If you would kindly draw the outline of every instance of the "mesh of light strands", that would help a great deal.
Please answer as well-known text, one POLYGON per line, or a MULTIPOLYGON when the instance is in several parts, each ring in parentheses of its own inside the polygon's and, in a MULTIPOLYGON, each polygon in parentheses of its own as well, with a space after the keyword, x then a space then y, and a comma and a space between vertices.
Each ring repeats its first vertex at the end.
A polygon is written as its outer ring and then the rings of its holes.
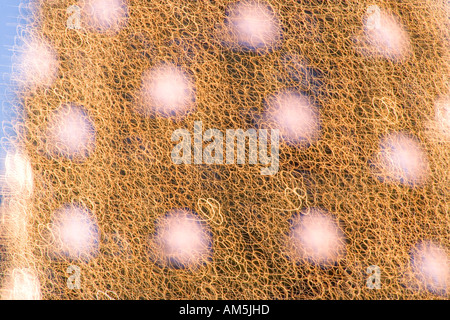
POLYGON ((11 270, 26 269, 38 277, 42 299, 138 299, 317 299, 441 298, 447 296, 433 292, 415 276, 410 252, 419 242, 433 241, 449 252, 450 142, 435 123, 435 102, 449 93, 449 40, 448 9, 446 1, 376 1, 379 8, 397 18, 410 37, 410 53, 402 60, 394 60, 368 49, 371 41, 364 41, 364 23, 368 8, 374 1, 267 1, 282 26, 282 34, 276 46, 260 46, 257 51, 239 49, 239 43, 232 44, 222 38, 229 1, 151 1, 129 0, 125 24, 116 32, 97 32, 88 28, 67 29, 68 9, 73 1, 43 1, 37 4, 36 19, 27 27, 38 40, 47 40, 58 54, 58 76, 50 86, 20 91, 17 105, 24 106, 25 120, 16 126, 18 133, 17 144, 25 149, 32 165, 34 186, 32 196, 12 195, 2 203, 1 252, 2 292, 7 292, 11 270), (305 148, 280 142, 280 166, 277 175, 262 176, 259 164, 233 165, 173 164, 170 155, 174 144, 171 139, 172 132, 182 127, 193 133, 194 121, 201 121, 204 129, 215 128, 219 130, 264 127, 264 98, 291 87, 310 99, 319 109, 320 137, 305 148), (170 268, 151 259, 149 237, 155 234, 158 219, 174 208, 189 208, 208 227, 212 235, 212 256, 201 268, 170 268), (309 208, 321 208, 337 221, 345 237, 345 257, 328 267, 290 259, 282 249, 293 215, 309 208), (195 82, 195 106, 182 118, 145 115, 135 111, 140 102, 141 76, 149 69, 164 62, 173 64, 186 71, 195 82), (87 260, 51 256, 51 216, 62 206, 76 203, 84 207, 96 217, 99 233, 98 254, 87 260), (416 138, 428 160, 429 174, 421 185, 386 183, 373 173, 373 156, 380 152, 380 139, 394 132, 402 132, 416 138), (64 104, 82 105, 95 128, 95 147, 86 158, 74 162, 69 158, 49 156, 45 130, 54 111, 64 104), (366 269, 375 264, 381 269, 381 289, 368 289, 366 269), (67 268, 71 265, 80 266, 81 284, 78 290, 67 288, 67 268))

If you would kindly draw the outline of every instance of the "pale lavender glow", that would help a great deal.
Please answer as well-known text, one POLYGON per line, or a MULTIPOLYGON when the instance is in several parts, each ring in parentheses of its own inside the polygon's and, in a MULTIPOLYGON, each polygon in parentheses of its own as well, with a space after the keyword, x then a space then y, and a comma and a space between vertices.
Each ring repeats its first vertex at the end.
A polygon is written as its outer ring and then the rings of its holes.
POLYGON ((50 43, 43 40, 29 40, 25 44, 21 49, 15 76, 14 76, 20 85, 32 87, 50 87, 57 78, 59 65, 57 53, 50 43))
POLYGON ((364 25, 364 31, 371 48, 370 52, 380 55, 393 60, 397 60, 406 56, 410 45, 410 39, 408 34, 405 29, 395 16, 385 12, 377 6, 371 6, 370 9, 365 18, 364 25))
POLYGON ((88 210, 74 205, 70 205, 62 208, 55 212, 52 219, 52 233, 55 239, 55 252, 59 255, 64 255, 70 258, 76 259, 89 258, 95 255, 99 244, 99 232, 96 220, 88 210))
POLYGON ((251 1, 243 0, 230 5, 228 9, 228 15, 226 21, 230 34, 230 40, 237 43, 243 48, 249 50, 254 50, 271 48, 277 44, 281 37, 281 26, 278 18, 268 3, 260 1, 251 1))
POLYGON ((443 292, 447 291, 450 278, 450 268, 448 256, 444 247, 432 242, 421 242, 413 249, 411 257, 415 276, 427 289, 433 292, 443 292))
POLYGON ((175 65, 167 63, 165 63, 148 70, 143 75, 141 92, 143 104, 139 111, 147 115, 157 115, 165 117, 175 116, 179 116, 183 115, 194 108, 195 98, 195 94, 194 79, 183 70, 175 65))
POLYGON ((379 170, 379 177, 383 180, 394 182, 399 182, 405 184, 414 185, 423 183, 427 177, 428 173, 428 160, 425 152, 420 145, 419 141, 414 137, 401 133, 391 133, 391 134, 383 138, 380 143, 380 153, 376 163, 379 170))
POLYGON ((76 157, 84 157, 90 153, 95 146, 95 132, 93 124, 82 107, 74 105, 64 105, 53 114, 50 124, 48 134, 48 138, 50 146, 54 153, 65 156, 69 158, 76 157))
POLYGON ((127 5, 125 0, 84 0, 81 5, 83 15, 87 24, 92 28, 100 32, 116 32, 125 26, 127 19, 127 5))
POLYGON ((319 115, 317 107, 309 101, 307 97, 292 90, 286 90, 273 94, 266 99, 266 107, 265 120, 269 122, 271 127, 280 130, 281 137, 286 141, 294 144, 298 143, 306 145, 313 143, 318 139, 320 131, 319 115))
POLYGON ((294 260, 307 260, 314 264, 325 265, 332 264, 342 258, 345 252, 345 239, 344 235, 335 219, 323 210, 317 209, 312 209, 308 211, 306 209, 293 218, 291 231, 289 237, 290 245, 293 249, 291 255, 294 260))
POLYGON ((186 210, 181 209, 171 211, 162 219, 158 222, 155 240, 157 247, 160 248, 164 262, 181 267, 194 267, 199 265, 206 261, 210 254, 211 236, 206 227, 197 216, 186 210))

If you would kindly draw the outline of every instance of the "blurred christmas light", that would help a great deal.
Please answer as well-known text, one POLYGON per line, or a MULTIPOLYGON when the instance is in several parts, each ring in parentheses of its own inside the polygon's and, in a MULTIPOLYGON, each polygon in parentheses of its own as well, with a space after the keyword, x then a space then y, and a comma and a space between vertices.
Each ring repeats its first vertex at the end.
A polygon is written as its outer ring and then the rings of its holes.
POLYGON ((127 4, 125 0, 83 0, 81 3, 82 16, 89 27, 101 33, 113 33, 117 32, 127 24, 127 4))
POLYGON ((267 121, 269 126, 274 129, 279 129, 282 139, 291 144, 297 144, 303 146, 307 146, 315 141, 319 138, 320 130, 319 115, 318 108, 305 96, 293 90, 284 90, 268 96, 265 101, 266 109, 264 116, 264 121, 267 121))
POLYGON ((225 21, 226 28, 225 43, 231 45, 235 42, 242 50, 257 51, 262 51, 272 49, 278 45, 281 39, 282 33, 282 28, 278 17, 269 4, 263 1, 244 0, 229 4, 225 21))
POLYGON ((56 211, 52 217, 51 229, 55 243, 54 253, 58 256, 66 256, 72 259, 89 259, 95 256, 98 252, 100 232, 95 218, 90 211, 77 205, 67 205, 56 211))
POLYGON ((430 241, 425 241, 417 244, 411 251, 411 260, 415 277, 431 292, 445 294, 448 290, 450 278, 450 270, 449 259, 444 247, 430 241))
POLYGON ((49 149, 53 155, 58 155, 66 157, 70 159, 87 157, 91 153, 95 147, 95 131, 93 123, 88 116, 84 108, 80 106, 68 104, 62 106, 52 115, 47 134, 48 143, 49 149))
POLYGON ((195 93, 194 80, 190 75, 180 68, 173 64, 165 63, 148 70, 143 74, 141 92, 142 101, 143 105, 139 107, 137 111, 145 115, 152 116, 158 115, 165 117, 181 117, 194 108, 195 98, 195 93))
POLYGON ((292 218, 291 223, 291 228, 289 238, 290 255, 292 260, 301 261, 305 260, 311 263, 323 266, 332 265, 345 255, 345 239, 344 235, 335 219, 323 210, 317 208, 313 208, 308 210, 304 210, 292 218))
POLYGON ((420 145, 419 141, 415 137, 402 133, 391 133, 380 140, 380 151, 375 157, 374 163, 375 173, 381 181, 392 182, 398 182, 412 186, 421 184, 427 179, 428 173, 428 160, 425 152, 420 145))
POLYGON ((368 47, 366 53, 370 55, 380 55, 386 58, 396 61, 405 57, 410 49, 410 37, 403 26, 395 16, 386 12, 376 5, 372 5, 367 8, 366 14, 364 17, 364 31, 368 47))
POLYGON ((212 237, 207 226, 203 223, 197 215, 185 209, 177 209, 169 212, 158 222, 156 230, 155 241, 156 247, 159 248, 163 263, 173 267, 179 268, 196 267, 205 263, 210 258, 211 254, 212 237))
POLYGON ((18 50, 19 54, 17 63, 13 70, 13 78, 18 82, 20 86, 31 87, 49 87, 57 79, 59 65, 57 53, 50 43, 43 40, 25 39, 24 45, 18 50))

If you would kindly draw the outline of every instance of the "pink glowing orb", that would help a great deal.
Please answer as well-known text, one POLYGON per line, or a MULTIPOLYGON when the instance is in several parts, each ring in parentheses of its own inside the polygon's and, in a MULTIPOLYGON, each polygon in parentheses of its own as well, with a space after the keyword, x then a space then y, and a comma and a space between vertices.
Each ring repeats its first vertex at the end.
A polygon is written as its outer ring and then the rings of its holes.
POLYGON ((91 153, 95 146, 95 131, 94 126, 83 107, 69 104, 70 105, 64 105, 53 114, 48 129, 48 140, 49 146, 53 154, 64 156, 71 159, 76 158, 82 158, 86 157, 91 153))
POLYGON ((435 121, 438 129, 444 138, 449 139, 450 139, 450 96, 448 96, 443 98, 437 99, 437 100, 435 104, 435 121))
POLYGON ((291 255, 294 260, 299 261, 306 260, 314 264, 325 266, 334 264, 345 255, 345 237, 336 220, 330 215, 321 209, 313 208, 314 209, 304 210, 299 214, 294 216, 292 220, 292 225, 289 237, 289 245, 292 251, 291 255))
POLYGON ((55 253, 58 255, 62 255, 74 259, 88 259, 96 255, 99 245, 99 230, 96 219, 87 209, 74 205, 68 205, 58 210, 53 214, 51 228, 55 241, 55 253))
POLYGON ((380 154, 379 154, 376 166, 379 173, 378 175, 381 180, 391 182, 398 182, 409 185, 417 185, 423 183, 426 179, 428 175, 428 161, 426 153, 422 148, 419 141, 414 137, 401 133, 392 133, 380 141, 380 154))
POLYGON ((58 71, 59 67, 58 56, 55 50, 51 45, 51 44, 43 40, 27 40, 24 46, 21 48, 18 60, 17 68, 14 73, 14 77, 21 86, 37 88, 38 87, 47 87, 51 86, 58 76, 58 71))
POLYGON ((158 116, 168 117, 175 116, 173 117, 183 116, 194 108, 195 100, 195 90, 194 79, 187 73, 179 67, 173 64, 165 63, 148 70, 143 74, 141 92, 143 105, 138 111, 149 116, 158 116))
POLYGON ((212 237, 208 227, 203 223, 197 215, 186 209, 177 209, 171 211, 158 222, 156 230, 155 242, 156 246, 161 252, 162 259, 164 263, 177 268, 195 267, 204 264, 210 258, 211 250, 212 237))
POLYGON ((410 45, 410 39, 408 34, 402 25, 397 19, 396 17, 381 10, 376 4, 368 7, 364 22, 364 31, 368 42, 370 46, 370 52, 376 55, 380 55, 386 58, 394 60, 399 60, 407 55, 410 45))
POLYGON ((82 15, 88 26, 101 33, 116 33, 127 24, 127 5, 125 0, 84 0, 81 5, 82 15))
POLYGON ((268 3, 262 1, 244 0, 229 5, 226 19, 226 23, 229 33, 227 42, 237 43, 242 49, 255 51, 273 48, 278 44, 281 38, 282 32, 280 21, 268 3))
POLYGON ((411 252, 411 260, 415 277, 431 292, 444 293, 448 290, 450 278, 450 271, 449 258, 444 247, 429 241, 427 242, 421 242, 414 247, 411 252))
POLYGON ((293 90, 286 90, 273 94, 266 99, 266 110, 264 118, 268 122, 270 127, 274 129, 279 129, 281 137, 287 142, 291 144, 298 144, 306 146, 314 142, 318 139, 320 131, 319 114, 317 106, 311 103, 307 97, 293 90))

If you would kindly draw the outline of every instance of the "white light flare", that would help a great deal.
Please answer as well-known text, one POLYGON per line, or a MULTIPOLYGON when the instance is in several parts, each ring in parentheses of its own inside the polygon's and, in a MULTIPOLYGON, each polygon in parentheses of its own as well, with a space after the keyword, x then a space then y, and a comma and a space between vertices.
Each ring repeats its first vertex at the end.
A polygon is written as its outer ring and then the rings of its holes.
POLYGON ((225 22, 226 27, 225 42, 231 44, 236 43, 243 51, 267 51, 278 46, 282 36, 282 28, 278 17, 269 4, 264 1, 242 0, 229 5, 225 22))
POLYGON ((194 268, 204 264, 211 256, 212 236, 209 229, 200 219, 197 215, 190 211, 185 209, 177 209, 169 212, 157 224, 155 239, 155 244, 159 251, 163 263, 172 267, 179 268, 194 268))
POLYGON ((82 16, 89 27, 100 33, 116 33, 126 25, 127 21, 127 4, 125 0, 84 0, 81 4, 82 16))
POLYGON ((450 273, 449 257, 444 247, 430 241, 424 241, 416 245, 411 251, 411 260, 415 277, 418 280, 424 285, 427 290, 434 293, 446 293, 449 287, 450 273))
POLYGON ((53 215, 51 225, 51 229, 55 244, 54 253, 58 256, 65 256, 74 259, 89 259, 95 256, 98 252, 100 236, 100 232, 95 218, 90 211, 77 205, 67 205, 56 211, 53 215))
POLYGON ((310 263, 322 266, 328 266, 333 265, 345 256, 345 237, 336 220, 326 212, 320 209, 312 208, 303 211, 293 217, 291 223, 291 228, 289 236, 288 247, 290 251, 291 258, 296 261, 309 261, 310 263))
POLYGON ((10 191, 14 193, 27 194, 31 194, 33 187, 33 173, 30 160, 27 156, 20 152, 8 152, 5 159, 5 172, 6 182, 8 186, 10 191))
POLYGON ((419 141, 415 137, 402 133, 392 133, 380 140, 380 151, 377 156, 375 162, 375 173, 381 181, 397 183, 413 186, 419 185, 425 182, 428 176, 428 160, 425 152, 420 145, 419 141))
POLYGON ((52 116, 49 125, 47 136, 49 148, 52 154, 66 157, 70 159, 77 158, 85 158, 92 152, 95 147, 95 129, 92 120, 88 117, 84 108, 80 106, 70 104, 61 106, 52 116))
POLYGON ((193 78, 181 68, 171 63, 164 63, 143 73, 141 92, 142 104, 137 111, 148 116, 177 117, 181 117, 194 109, 195 101, 195 82, 193 78))
POLYGON ((444 138, 450 140, 450 96, 440 98, 436 100, 435 107, 435 121, 437 128, 444 138))
POLYGON ((271 128, 280 130, 280 134, 283 140, 290 144, 304 146, 308 146, 313 143, 319 138, 320 132, 319 112, 317 106, 312 103, 307 97, 293 90, 285 90, 271 95, 266 99, 265 104, 266 110, 264 116, 264 120, 268 123, 271 128))
POLYGON ((15 268, 10 275, 6 285, 2 299, 7 300, 41 300, 41 296, 40 283, 38 278, 33 270, 28 268, 15 268))
POLYGON ((17 67, 14 71, 14 79, 18 82, 20 86, 34 88, 51 86, 58 76, 58 71, 59 67, 58 56, 54 48, 47 41, 34 39, 32 40, 26 40, 24 45, 20 50, 17 67))
POLYGON ((399 60, 407 56, 410 49, 410 38, 407 32, 403 26, 394 15, 385 12, 376 5, 368 6, 364 21, 364 32, 368 43, 370 47, 369 54, 380 55, 388 59, 395 60, 399 60))

